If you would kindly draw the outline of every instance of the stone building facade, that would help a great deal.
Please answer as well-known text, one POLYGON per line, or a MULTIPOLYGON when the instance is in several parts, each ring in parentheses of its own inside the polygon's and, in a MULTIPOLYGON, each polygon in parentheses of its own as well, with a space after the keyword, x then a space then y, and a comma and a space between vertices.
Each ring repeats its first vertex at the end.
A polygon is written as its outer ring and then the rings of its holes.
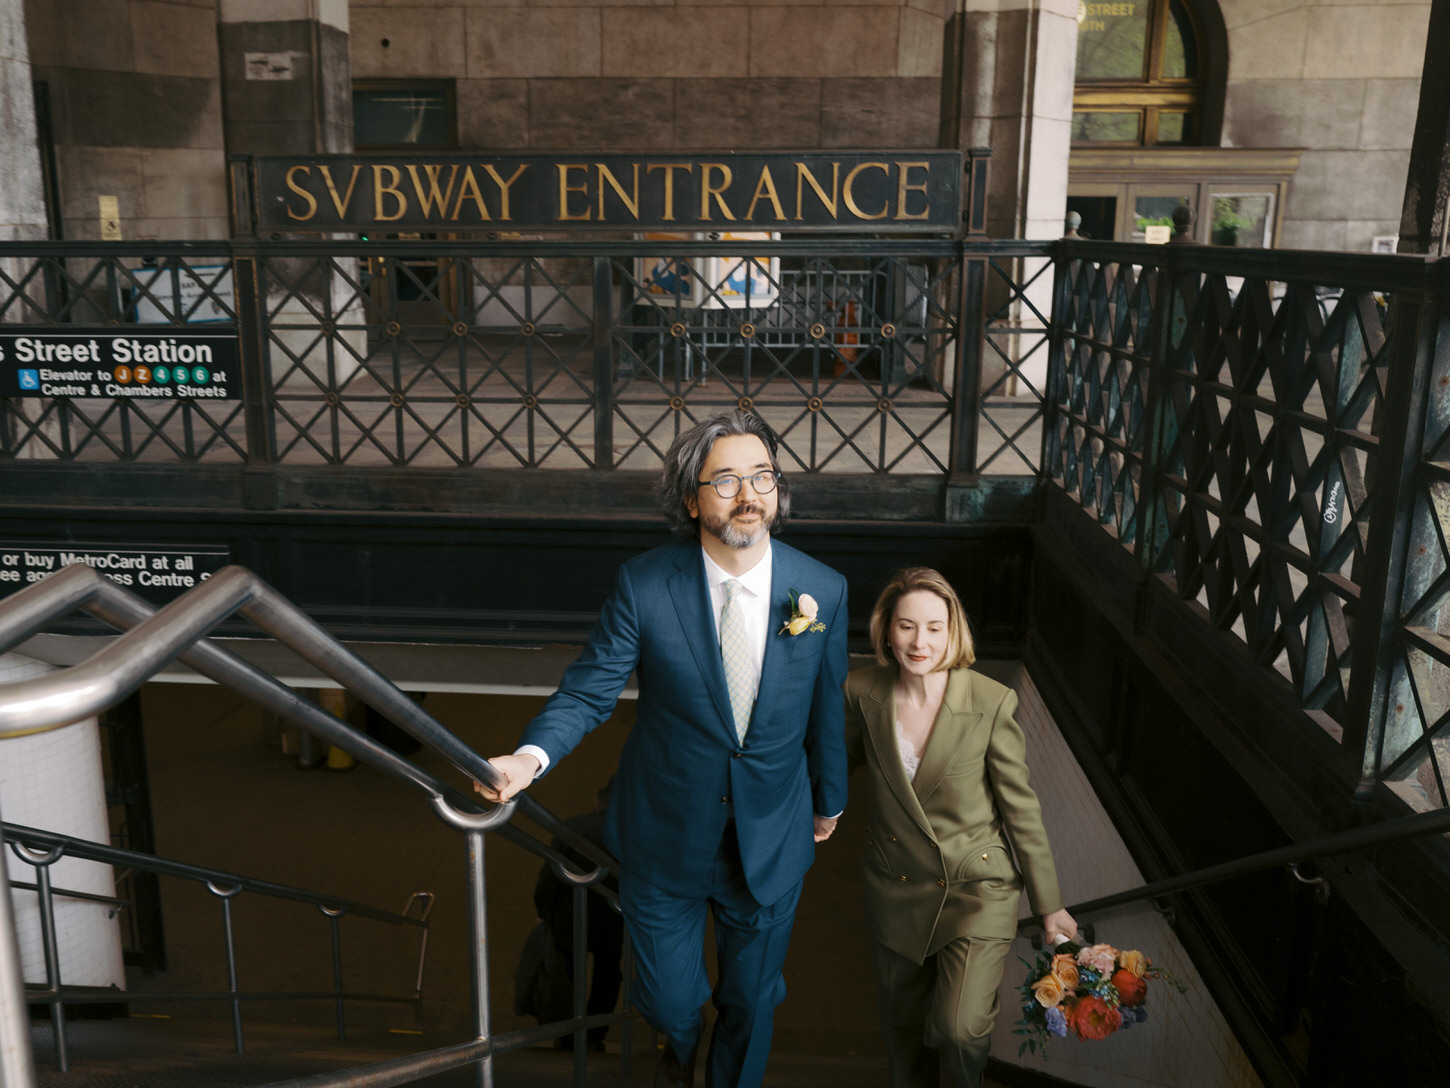
POLYGON ((1046 238, 1059 234, 1069 188, 1200 176, 1227 180, 1216 190, 1193 190, 1206 203, 1218 190, 1238 192, 1254 169, 1280 171, 1268 245, 1365 252, 1399 228, 1430 4, 1424 1, 1157 0, 1168 20, 1190 28, 1199 52, 1200 118, 1183 146, 1100 149, 1073 142, 1074 61, 1080 32, 1155 5, 1044 0, 746 0, 736 3, 657 0, 0 0, 9 46, 4 57, 8 137, 24 147, 37 132, 38 156, 8 168, 19 176, 2 219, 23 221, 44 200, 53 237, 202 240, 230 234, 228 154, 344 152, 353 149, 353 88, 441 91, 450 108, 446 141, 463 150, 868 148, 991 147, 991 235, 1046 238), (27 70, 37 92, 32 114, 22 93, 27 70))

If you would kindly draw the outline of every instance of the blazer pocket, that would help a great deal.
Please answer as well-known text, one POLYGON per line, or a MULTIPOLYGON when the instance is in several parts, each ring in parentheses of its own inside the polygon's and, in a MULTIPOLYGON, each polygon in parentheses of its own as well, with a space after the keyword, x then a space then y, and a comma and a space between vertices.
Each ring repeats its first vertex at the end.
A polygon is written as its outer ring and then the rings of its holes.
POLYGON ((960 760, 949 765, 945 773, 945 777, 956 777, 970 775, 982 776, 985 759, 984 755, 975 758, 960 760))
POLYGON ((1018 877, 1004 846, 992 845, 978 849, 964 859, 958 868, 956 879, 961 882, 985 881, 988 887, 1004 887, 1018 877))

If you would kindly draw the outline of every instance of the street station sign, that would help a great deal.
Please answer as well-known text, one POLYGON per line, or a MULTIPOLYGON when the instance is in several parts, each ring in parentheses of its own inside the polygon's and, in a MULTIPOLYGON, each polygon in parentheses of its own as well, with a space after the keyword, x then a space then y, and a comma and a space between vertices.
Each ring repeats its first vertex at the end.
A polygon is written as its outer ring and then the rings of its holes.
POLYGON ((239 358, 236 331, 219 329, 116 327, 33 327, 9 326, 0 331, 0 396, 31 398, 206 401, 235 399, 240 396, 239 358))
POLYGON ((358 232, 578 230, 824 230, 857 232, 958 231, 961 226, 963 155, 958 151, 897 151, 652 155, 570 153, 558 155, 345 155, 253 158, 257 224, 263 232, 358 232))

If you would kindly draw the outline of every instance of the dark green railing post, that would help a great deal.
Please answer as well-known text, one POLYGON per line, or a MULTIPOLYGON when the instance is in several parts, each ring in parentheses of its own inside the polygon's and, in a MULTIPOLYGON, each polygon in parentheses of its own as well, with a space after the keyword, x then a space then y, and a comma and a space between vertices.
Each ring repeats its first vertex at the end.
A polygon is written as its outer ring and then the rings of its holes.
POLYGON ((265 292, 260 281, 260 260, 257 253, 246 250, 233 250, 233 279, 236 302, 236 320, 241 371, 247 447, 248 468, 270 467, 276 460, 275 436, 266 359, 266 335, 265 292))
POLYGON ((961 257, 956 362, 952 387, 955 406, 952 423, 948 471, 948 487, 970 482, 976 472, 981 390, 982 354, 985 335, 985 285, 987 257, 969 256, 964 249, 961 257))
MULTIPOLYGON (((1346 762, 1359 762, 1356 796, 1367 800, 1380 779, 1383 746, 1392 715, 1409 714, 1413 698, 1408 678, 1398 666, 1400 651, 1399 629, 1407 579, 1428 574, 1430 564, 1412 559, 1415 532, 1414 517, 1423 436, 1436 353, 1449 334, 1438 295, 1429 289, 1422 294, 1396 293, 1392 300, 1389 327, 1393 330, 1386 370, 1384 425, 1373 470, 1375 505, 1366 534, 1365 561, 1352 656, 1342 748, 1346 762)), ((1434 540, 1426 542, 1431 550, 1439 546, 1434 540)))
MULTIPOLYGON (((1183 304, 1179 286, 1174 251, 1165 246, 1162 250, 1164 258, 1155 269, 1144 268, 1139 275, 1153 277, 1148 289, 1152 307, 1149 356, 1144 363, 1150 370, 1143 409, 1144 420, 1138 492, 1136 498, 1136 533, 1132 548, 1142 570, 1151 571, 1156 560, 1158 543, 1167 531, 1160 516, 1158 479, 1165 455, 1165 419, 1172 410, 1169 376, 1175 362, 1174 328, 1183 329, 1183 323, 1175 320, 1183 304)), ((1131 456, 1131 439, 1125 426, 1125 438, 1130 439, 1127 453, 1131 456)))
POLYGON ((614 467, 613 446, 613 353, 612 348, 613 318, 613 294, 611 258, 597 255, 593 260, 593 326, 594 384, 594 469, 606 472, 614 467))

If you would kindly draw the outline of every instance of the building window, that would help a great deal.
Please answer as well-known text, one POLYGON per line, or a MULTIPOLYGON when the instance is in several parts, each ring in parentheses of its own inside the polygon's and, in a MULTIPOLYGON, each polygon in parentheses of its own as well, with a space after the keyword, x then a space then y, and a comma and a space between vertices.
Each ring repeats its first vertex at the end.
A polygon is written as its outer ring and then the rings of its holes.
POLYGON ((1182 145, 1202 142, 1203 128, 1201 117, 1203 96, 1201 38, 1193 13, 1183 0, 1134 0, 1122 2, 1080 2, 1072 138, 1078 144, 1135 146, 1182 145))
POLYGON ((393 81, 371 80, 355 82, 353 92, 354 145, 357 150, 449 149, 458 147, 454 87, 452 81, 393 81))

